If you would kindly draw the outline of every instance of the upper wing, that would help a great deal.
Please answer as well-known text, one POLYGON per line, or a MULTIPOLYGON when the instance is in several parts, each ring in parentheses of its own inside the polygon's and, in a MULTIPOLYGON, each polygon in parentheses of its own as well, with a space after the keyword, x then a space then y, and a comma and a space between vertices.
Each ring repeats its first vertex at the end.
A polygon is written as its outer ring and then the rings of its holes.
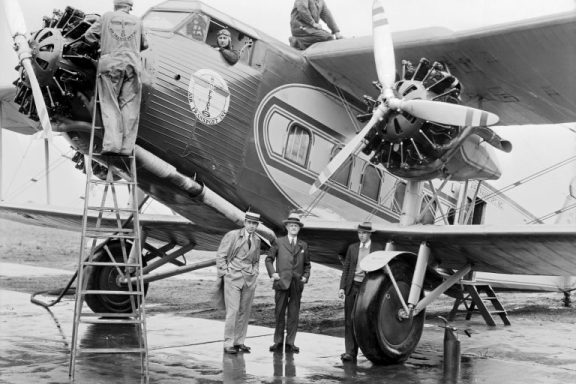
POLYGON ((40 130, 41 130, 39 123, 30 119, 19 112, 19 105, 13 102, 16 92, 16 88, 12 86, 0 88, 0 128, 11 130, 21 134, 30 135, 34 134, 40 130))
MULTIPOLYGON (((197 250, 215 250, 225 232, 229 230, 229 223, 221 230, 207 229, 198 224, 179 216, 169 215, 160 215, 140 214, 139 221, 147 236, 167 243, 172 242, 182 246, 194 243, 197 250)), ((29 205, 18 205, 2 203, 0 207, 0 218, 34 225, 75 231, 79 231, 82 227, 83 210, 77 209, 29 205)), ((116 222, 110 214, 103 218, 102 227, 116 227, 116 222)), ((91 215, 90 220, 95 221, 97 215, 91 215)))
MULTIPOLYGON (((574 40, 576 25, 576 13, 567 13, 498 26, 456 33, 443 28, 431 28, 393 34, 398 71, 402 60, 410 60, 415 66, 422 57, 444 63, 463 85, 462 101, 466 104, 499 114, 502 124, 546 124, 576 121, 576 81, 573 64, 576 60, 576 44, 574 40)), ((311 64, 330 81, 359 98, 365 94, 378 95, 370 82, 377 80, 371 36, 331 41, 312 46, 304 53, 311 64)))
MULTIPOLYGON (((452 226, 428 225, 402 226, 382 223, 372 225, 376 231, 371 238, 384 244, 392 240, 399 250, 417 253, 419 245, 423 242, 427 242, 431 250, 431 255, 440 267, 459 269, 470 263, 475 271, 515 274, 565 276, 576 275, 576 230, 575 226, 542 225, 491 226, 487 225, 452 226)), ((356 228, 359 223, 305 221, 304 236, 308 240, 313 261, 339 268, 338 254, 342 254, 350 243, 357 241, 356 228)))

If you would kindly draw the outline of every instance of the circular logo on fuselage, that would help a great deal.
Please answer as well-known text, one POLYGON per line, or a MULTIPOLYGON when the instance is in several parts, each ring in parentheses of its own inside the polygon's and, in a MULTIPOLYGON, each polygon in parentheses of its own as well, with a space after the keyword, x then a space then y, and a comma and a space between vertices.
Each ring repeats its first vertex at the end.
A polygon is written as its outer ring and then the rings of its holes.
POLYGON ((197 71, 191 76, 188 91, 188 100, 192 111, 198 120, 207 125, 214 125, 220 123, 226 115, 229 107, 230 95, 227 85, 221 75, 214 71, 209 69, 202 69, 197 71))

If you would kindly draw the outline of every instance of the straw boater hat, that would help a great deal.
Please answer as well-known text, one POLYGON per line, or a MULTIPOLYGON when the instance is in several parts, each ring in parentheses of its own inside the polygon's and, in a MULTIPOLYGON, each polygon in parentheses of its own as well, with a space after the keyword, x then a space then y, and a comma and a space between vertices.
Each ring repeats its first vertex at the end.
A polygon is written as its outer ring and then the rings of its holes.
POLYGON ((246 212, 245 213, 245 221, 250 221, 259 223, 260 221, 260 214, 254 212, 248 211, 246 212))
POLYGON ((290 224, 292 223, 297 224, 302 228, 304 225, 300 220, 300 218, 298 214, 296 213, 291 213, 288 218, 289 219, 283 220, 283 224, 285 225, 290 224))
POLYGON ((374 232, 376 231, 372 229, 372 223, 370 222, 364 222, 358 225, 358 231, 369 232, 371 233, 374 232))

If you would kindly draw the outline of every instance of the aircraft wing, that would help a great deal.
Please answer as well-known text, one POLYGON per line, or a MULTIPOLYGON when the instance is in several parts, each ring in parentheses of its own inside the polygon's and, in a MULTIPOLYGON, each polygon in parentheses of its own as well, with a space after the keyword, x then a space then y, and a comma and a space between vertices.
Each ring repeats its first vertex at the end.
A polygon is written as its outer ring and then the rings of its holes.
MULTIPOLYGON (((181 246, 196 243, 195 250, 216 250, 222 237, 230 228, 229 222, 221 229, 208 229, 181 216, 169 215, 140 214, 139 219, 142 226, 148 237, 168 243, 173 242, 181 246)), ((38 226, 42 226, 79 232, 82 227, 83 210, 59 207, 57 208, 44 205, 20 205, 0 203, 0 218, 38 226)), ((112 215, 104 216, 102 227, 116 227, 116 222, 112 215)), ((96 215, 91 215, 90 220, 95 223, 96 215)))
MULTIPOLYGON (((417 253, 419 245, 423 242, 427 242, 431 249, 431 255, 440 267, 458 269, 469 263, 473 265, 474 271, 512 274, 565 276, 576 275, 576 228, 572 225, 518 225, 512 226, 478 225, 459 226, 425 225, 403 226, 396 224, 377 223, 372 225, 376 231, 372 236, 373 240, 384 244, 392 240, 400 249, 417 253)), ((342 255, 349 244, 357 240, 357 223, 347 222, 308 221, 304 221, 303 237, 308 241, 313 261, 339 268, 338 254, 342 255)))
POLYGON ((0 87, 0 128, 7 129, 25 135, 31 135, 37 133, 41 128, 38 122, 32 120, 19 112, 19 105, 13 102, 16 92, 16 88, 11 85, 4 87, 0 87))
MULTIPOLYGON (((397 71, 401 72, 401 60, 409 60, 416 66, 422 57, 446 64, 463 86, 462 101, 467 105, 483 109, 498 114, 502 125, 521 124, 550 124, 576 121, 576 79, 573 65, 576 60, 576 46, 573 42, 576 13, 565 13, 520 22, 461 32, 454 32, 441 28, 430 28, 393 34, 397 71)), ((328 80, 360 99, 365 94, 377 97, 378 93, 371 83, 377 79, 373 55, 372 37, 341 39, 313 45, 304 52, 305 58, 328 80)))

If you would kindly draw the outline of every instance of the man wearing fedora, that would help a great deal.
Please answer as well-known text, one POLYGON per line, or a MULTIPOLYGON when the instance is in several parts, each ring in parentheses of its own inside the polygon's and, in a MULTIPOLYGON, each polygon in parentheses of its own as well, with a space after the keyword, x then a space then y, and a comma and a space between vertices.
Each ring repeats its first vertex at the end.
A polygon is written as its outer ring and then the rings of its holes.
POLYGON ((309 279, 311 266, 307 243, 301 240, 298 235, 303 225, 298 215, 293 213, 283 222, 287 230, 287 236, 278 238, 269 250, 265 262, 268 273, 273 281, 273 288, 275 292, 275 318, 276 324, 274 338, 274 343, 269 350, 273 352, 281 352, 284 346, 284 333, 286 329, 285 352, 299 353, 299 348, 294 343, 297 331, 301 297, 304 285, 309 279), (285 319, 287 309, 287 320, 285 319))
POLYGON ((362 282, 365 276, 365 272, 359 266, 361 260, 370 253, 384 249, 382 245, 371 241, 371 235, 373 231, 371 222, 365 222, 358 225, 358 235, 359 241, 350 245, 347 250, 344 260, 344 264, 340 284, 339 294, 340 299, 345 298, 345 352, 341 356, 342 361, 356 361, 358 350, 358 345, 354 335, 353 322, 353 311, 356 299, 362 282))
POLYGON ((224 336, 224 352, 231 354, 242 352, 250 353, 250 348, 244 344, 259 270, 260 246, 261 242, 256 233, 256 229, 260 221, 260 215, 249 211, 245 213, 244 228, 239 229, 228 232, 222 239, 217 252, 217 270, 218 278, 223 279, 224 299, 226 312, 224 336))

